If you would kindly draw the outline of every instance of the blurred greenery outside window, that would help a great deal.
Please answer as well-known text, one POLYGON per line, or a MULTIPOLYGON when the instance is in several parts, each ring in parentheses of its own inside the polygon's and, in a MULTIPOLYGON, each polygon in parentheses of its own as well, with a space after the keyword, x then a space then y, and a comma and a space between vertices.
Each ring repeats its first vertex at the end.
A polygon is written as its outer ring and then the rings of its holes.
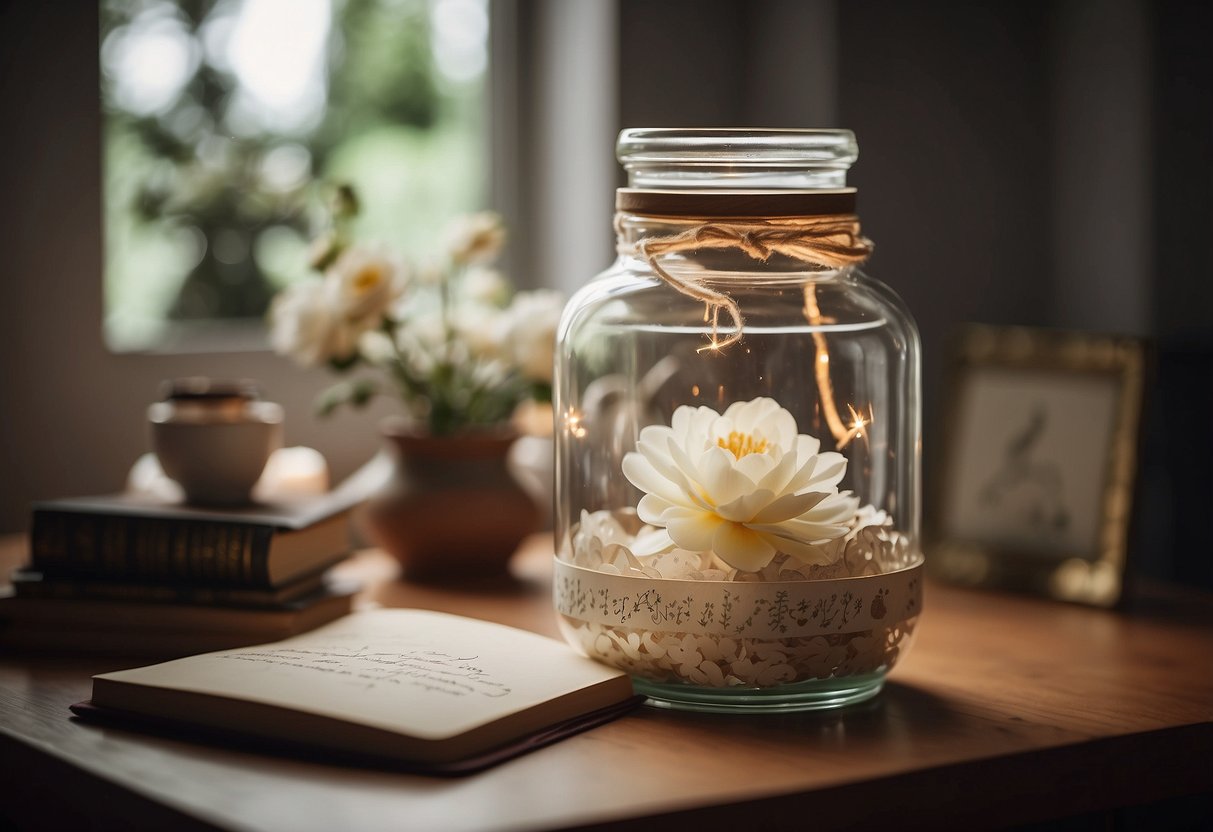
POLYGON ((323 182, 348 181, 358 190, 363 210, 353 230, 361 240, 378 240, 413 259, 435 250, 435 239, 452 215, 483 206, 487 196, 485 105, 488 26, 486 0, 102 0, 101 11, 102 102, 104 110, 105 336, 115 351, 263 345, 262 321, 271 298, 282 287, 309 274, 307 245, 323 220, 323 182))

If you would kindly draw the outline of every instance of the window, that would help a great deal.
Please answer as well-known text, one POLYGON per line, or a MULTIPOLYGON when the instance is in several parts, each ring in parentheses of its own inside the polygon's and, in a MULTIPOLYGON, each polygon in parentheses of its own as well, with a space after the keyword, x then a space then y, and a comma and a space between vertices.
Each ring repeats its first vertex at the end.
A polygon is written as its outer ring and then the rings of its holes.
POLYGON ((409 253, 423 252, 450 215, 482 205, 487 197, 485 114, 488 19, 486 0, 104 0, 101 6, 102 103, 104 108, 105 334, 115 350, 252 346, 262 342, 260 321, 274 292, 307 273, 307 242, 320 215, 322 182, 351 181, 361 197, 360 237, 381 239, 409 253))

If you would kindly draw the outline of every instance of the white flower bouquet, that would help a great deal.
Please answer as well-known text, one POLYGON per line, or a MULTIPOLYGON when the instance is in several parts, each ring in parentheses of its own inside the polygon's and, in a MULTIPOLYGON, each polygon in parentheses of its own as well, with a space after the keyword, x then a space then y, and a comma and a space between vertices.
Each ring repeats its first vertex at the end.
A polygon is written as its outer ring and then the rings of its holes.
POLYGON ((410 420, 433 436, 445 436, 507 423, 519 404, 529 400, 550 401, 555 333, 564 299, 554 291, 518 292, 493 265, 505 243, 506 231, 498 215, 486 211, 458 218, 447 232, 445 251, 438 262, 411 269, 389 250, 352 241, 349 226, 359 207, 352 188, 341 186, 333 203, 331 227, 313 243, 311 264, 317 273, 288 287, 275 298, 268 315, 273 349, 305 366, 327 365, 340 372, 368 371, 327 389, 318 400, 318 410, 324 415, 343 405, 361 406, 383 393, 398 395, 410 420))

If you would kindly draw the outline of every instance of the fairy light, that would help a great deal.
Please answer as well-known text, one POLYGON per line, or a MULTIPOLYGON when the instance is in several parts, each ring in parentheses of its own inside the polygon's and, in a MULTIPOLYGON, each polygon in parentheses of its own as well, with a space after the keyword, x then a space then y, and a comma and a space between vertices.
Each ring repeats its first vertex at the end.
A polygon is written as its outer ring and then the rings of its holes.
MULTIPOLYGON (((812 336, 817 354, 815 365, 815 377, 827 426, 841 448, 854 437, 850 435, 851 428, 844 424, 835 402, 829 372, 829 353, 825 335, 818 329, 814 329, 812 336)), ((817 302, 814 283, 810 282, 804 286, 804 314, 809 323, 816 327, 828 322, 821 314, 817 302)))
MULTIPOLYGON (((821 401, 821 411, 840 451, 860 436, 866 444, 868 440, 867 428, 874 420, 874 413, 870 404, 866 418, 851 405, 847 404, 850 420, 849 425, 843 421, 835 401, 829 371, 830 357, 825 334, 816 328, 812 333, 817 355, 815 363, 815 377, 821 401)), ((815 285, 810 282, 804 286, 804 315, 811 325, 818 327, 832 321, 821 315, 816 296, 815 285)))
POLYGON ((579 439, 585 437, 587 432, 583 424, 581 415, 575 410, 570 409, 565 415, 564 420, 565 429, 575 437, 579 439))
POLYGON ((837 448, 841 450, 857 437, 861 437, 866 444, 868 440, 867 426, 875 420, 871 406, 869 404, 869 416, 865 417, 851 405, 847 405, 851 422, 847 434, 839 442, 837 448))

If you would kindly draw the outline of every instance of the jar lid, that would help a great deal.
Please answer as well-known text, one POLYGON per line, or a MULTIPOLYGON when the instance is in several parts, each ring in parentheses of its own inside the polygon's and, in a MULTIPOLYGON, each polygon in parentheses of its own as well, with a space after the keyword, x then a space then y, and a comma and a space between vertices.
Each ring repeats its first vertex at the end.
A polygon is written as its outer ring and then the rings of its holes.
POLYGON ((841 129, 634 128, 621 131, 617 144, 617 158, 628 173, 630 187, 669 189, 831 189, 845 187, 846 170, 858 159, 858 147, 853 131, 841 129))
POLYGON ((855 188, 794 190, 678 190, 621 188, 616 191, 616 210, 623 213, 660 217, 729 218, 791 217, 825 216, 856 213, 857 195, 855 188))

